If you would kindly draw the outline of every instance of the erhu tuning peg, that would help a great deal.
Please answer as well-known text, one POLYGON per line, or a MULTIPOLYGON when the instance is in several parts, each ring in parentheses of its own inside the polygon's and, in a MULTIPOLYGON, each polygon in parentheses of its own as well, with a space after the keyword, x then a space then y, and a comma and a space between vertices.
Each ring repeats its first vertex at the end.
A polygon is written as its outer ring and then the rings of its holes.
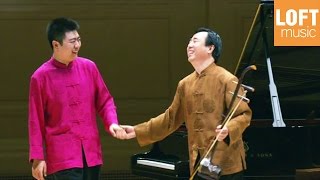
MULTIPOLYGON (((242 87, 247 90, 251 92, 254 92, 255 90, 253 87, 242 84, 241 85, 242 87)), ((232 81, 233 83, 238 84, 238 82, 234 81, 232 81)))
MULTIPOLYGON (((241 99, 242 100, 243 100, 247 103, 251 102, 249 101, 251 100, 247 98, 238 94, 237 97, 241 99)), ((229 91, 230 94, 234 95, 234 92, 229 91)))

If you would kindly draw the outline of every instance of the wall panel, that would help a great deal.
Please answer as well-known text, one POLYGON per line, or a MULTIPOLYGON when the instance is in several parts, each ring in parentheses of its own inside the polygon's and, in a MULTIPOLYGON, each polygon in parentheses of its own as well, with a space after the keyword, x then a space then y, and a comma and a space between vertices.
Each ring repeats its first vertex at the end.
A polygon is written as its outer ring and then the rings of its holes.
POLYGON ((210 1, 209 22, 210 26, 215 29, 222 36, 223 42, 223 50, 221 58, 221 65, 229 70, 233 72, 238 61, 245 41, 254 16, 258 6, 259 1, 245 0, 226 0, 222 1, 210 1))

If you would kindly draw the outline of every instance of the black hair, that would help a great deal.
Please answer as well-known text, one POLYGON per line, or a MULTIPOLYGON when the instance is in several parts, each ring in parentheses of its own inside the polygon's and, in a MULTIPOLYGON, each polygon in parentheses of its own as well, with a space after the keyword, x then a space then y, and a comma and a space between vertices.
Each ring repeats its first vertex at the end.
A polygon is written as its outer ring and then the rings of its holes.
POLYGON ((65 33, 68 32, 78 30, 80 27, 78 23, 74 20, 69 18, 61 17, 59 18, 54 19, 48 24, 47 29, 47 37, 50 45, 53 50, 53 48, 52 41, 55 40, 59 42, 61 45, 63 42, 64 37, 65 39, 65 33))
POLYGON ((215 59, 215 63, 217 63, 221 53, 222 49, 222 44, 221 37, 217 33, 212 30, 207 28, 202 27, 198 29, 197 29, 195 33, 202 32, 207 32, 208 34, 205 41, 205 46, 209 46, 214 45, 214 49, 212 53, 212 57, 215 59))

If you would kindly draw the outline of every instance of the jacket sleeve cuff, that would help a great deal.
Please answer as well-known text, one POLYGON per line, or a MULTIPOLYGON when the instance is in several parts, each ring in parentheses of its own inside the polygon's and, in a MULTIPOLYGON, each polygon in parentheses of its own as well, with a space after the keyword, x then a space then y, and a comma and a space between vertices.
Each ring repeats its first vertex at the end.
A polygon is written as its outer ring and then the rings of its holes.
POLYGON ((42 160, 46 159, 44 157, 43 147, 41 146, 32 146, 30 147, 29 158, 29 162, 31 162, 35 159, 42 160))
POLYGON ((148 126, 149 127, 147 124, 149 122, 144 122, 144 123, 134 126, 134 130, 136 135, 136 138, 140 146, 145 146, 149 144, 153 143, 153 142, 150 137, 149 132, 148 126))

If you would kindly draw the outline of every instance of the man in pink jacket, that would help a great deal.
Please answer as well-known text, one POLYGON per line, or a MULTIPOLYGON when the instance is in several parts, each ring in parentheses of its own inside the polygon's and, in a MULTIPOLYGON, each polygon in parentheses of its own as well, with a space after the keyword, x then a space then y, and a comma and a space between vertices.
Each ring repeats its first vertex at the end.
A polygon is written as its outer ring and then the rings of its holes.
POLYGON ((71 19, 65 18, 58 18, 51 21, 47 28, 47 32, 48 40, 53 51, 52 57, 38 68, 32 75, 30 83, 29 106, 29 138, 30 150, 29 159, 32 164, 32 174, 34 178, 41 180, 46 176, 55 179, 98 179, 102 160, 101 145, 96 120, 96 111, 103 120, 105 130, 115 137, 120 139, 124 139, 126 135, 124 130, 118 124, 115 102, 103 80, 99 71, 94 62, 86 58, 78 57, 78 53, 81 46, 81 40, 78 32, 79 26, 77 22, 71 19))

